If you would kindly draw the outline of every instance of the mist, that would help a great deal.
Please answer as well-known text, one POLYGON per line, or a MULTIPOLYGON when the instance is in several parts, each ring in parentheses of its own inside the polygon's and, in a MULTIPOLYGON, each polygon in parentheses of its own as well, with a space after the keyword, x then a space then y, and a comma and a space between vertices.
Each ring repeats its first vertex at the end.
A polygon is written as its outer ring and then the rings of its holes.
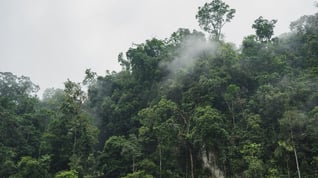
POLYGON ((189 35, 182 41, 180 45, 176 51, 176 54, 172 61, 168 64, 166 64, 167 68, 169 72, 169 77, 167 78, 174 78, 177 74, 181 72, 183 73, 187 73, 191 72, 197 61, 205 57, 211 56, 215 55, 217 51, 218 45, 217 43, 211 40, 208 40, 201 36, 191 35, 189 35))

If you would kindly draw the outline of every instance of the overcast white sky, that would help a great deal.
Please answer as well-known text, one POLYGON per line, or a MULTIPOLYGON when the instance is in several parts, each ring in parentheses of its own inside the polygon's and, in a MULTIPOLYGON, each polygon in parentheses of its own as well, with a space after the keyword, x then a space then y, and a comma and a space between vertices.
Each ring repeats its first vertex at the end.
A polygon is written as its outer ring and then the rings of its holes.
MULTIPOLYGON (((104 75, 106 70, 120 70, 117 60, 117 56, 120 52, 124 52, 135 43, 141 43, 148 39, 155 37, 161 39, 167 38, 180 27, 200 30, 195 17, 198 7, 209 1, 203 0, 0 0, 0 72, 11 72, 17 75, 29 76, 34 83, 39 84, 42 90, 49 87, 62 88, 63 82, 69 79, 78 82, 82 81, 85 69, 90 68, 100 75, 104 75)), ((226 41, 240 44, 244 36, 255 33, 251 28, 255 19, 262 15, 265 18, 278 20, 275 30, 275 36, 289 31, 289 24, 303 15, 310 15, 318 11, 314 4, 315 0, 224 0, 232 8, 236 9, 236 14, 232 22, 226 25, 223 29, 226 41)))

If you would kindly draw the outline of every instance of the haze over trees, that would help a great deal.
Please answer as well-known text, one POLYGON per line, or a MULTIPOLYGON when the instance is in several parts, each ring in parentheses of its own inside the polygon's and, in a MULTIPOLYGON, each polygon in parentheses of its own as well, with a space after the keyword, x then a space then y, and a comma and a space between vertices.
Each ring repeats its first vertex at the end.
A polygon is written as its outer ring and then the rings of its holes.
POLYGON ((219 0, 215 0, 200 7, 196 17, 202 27, 209 35, 208 39, 203 32, 181 28, 165 39, 150 39, 140 44, 135 44, 124 53, 119 54, 118 61, 123 69, 118 72, 109 72, 103 77, 88 69, 82 84, 66 80, 64 89, 47 89, 41 101, 35 94, 39 88, 27 77, 20 77, 8 72, 0 72, 0 177, 61 178, 85 177, 160 178, 168 177, 177 178, 230 177, 263 178, 292 177, 318 177, 318 153, 318 13, 301 17, 292 23, 290 32, 273 38, 276 20, 267 20, 261 16, 251 25, 255 32, 244 39, 239 49, 221 39, 221 28, 234 17, 235 10, 219 0), (87 93, 82 89, 88 88, 87 93))

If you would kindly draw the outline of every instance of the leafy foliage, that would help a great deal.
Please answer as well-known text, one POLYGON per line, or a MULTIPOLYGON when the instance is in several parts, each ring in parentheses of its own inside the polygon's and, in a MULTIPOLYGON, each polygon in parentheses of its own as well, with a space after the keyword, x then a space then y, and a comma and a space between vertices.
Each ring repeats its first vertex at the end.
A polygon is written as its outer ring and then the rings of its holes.
POLYGON ((139 177, 148 178, 157 177, 188 178, 203 177, 317 177, 318 155, 318 77, 317 28, 318 14, 305 16, 292 23, 291 32, 273 39, 273 32, 276 21, 269 21, 260 17, 255 22, 256 34, 247 36, 239 49, 221 39, 221 27, 233 18, 235 11, 221 1, 215 0, 200 7, 197 17, 201 26, 215 37, 207 40, 202 32, 182 28, 173 33, 170 38, 163 40, 153 38, 141 44, 135 44, 125 53, 120 53, 117 59, 123 70, 116 72, 109 72, 104 76, 99 76, 89 69, 85 71, 86 76, 83 83, 88 89, 87 93, 82 90, 82 84, 67 80, 64 89, 47 89, 41 101, 35 94, 38 88, 28 77, 20 77, 8 72, 0 72, 0 177, 121 177, 126 178, 139 177))
POLYGON ((235 9, 230 9, 229 5, 228 5, 221 0, 213 0, 213 1, 209 3, 205 3, 203 7, 199 7, 198 14, 197 13, 196 17, 198 20, 200 27, 202 27, 204 31, 206 31, 212 35, 213 39, 218 40, 219 40, 221 36, 221 32, 222 28, 225 24, 225 23, 230 22, 232 18, 233 18, 236 11, 235 9))
POLYGON ((276 23, 277 23, 277 20, 270 20, 265 19, 261 16, 255 20, 253 26, 252 24, 252 28, 256 30, 256 34, 258 38, 258 40, 262 42, 266 42, 270 41, 272 36, 273 36, 274 32, 274 28, 276 23))

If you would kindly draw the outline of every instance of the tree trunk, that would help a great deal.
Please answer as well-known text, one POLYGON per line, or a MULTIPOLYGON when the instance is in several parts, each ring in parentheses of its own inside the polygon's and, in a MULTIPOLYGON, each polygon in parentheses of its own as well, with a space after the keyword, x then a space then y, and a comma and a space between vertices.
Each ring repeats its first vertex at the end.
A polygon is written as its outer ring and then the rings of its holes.
MULTIPOLYGON (((288 178, 292 178, 290 177, 290 169, 289 169, 289 158, 287 160, 286 162, 287 162, 287 173, 288 173, 288 178)), ((288 156, 289 157, 289 156, 288 156)))
POLYGON ((161 145, 159 142, 159 172, 160 178, 162 177, 162 156, 161 149, 161 145))
POLYGON ((191 146, 189 149, 190 162, 191 170, 191 178, 194 178, 194 169, 193 156, 191 146))
POLYGON ((301 178, 301 175, 299 165, 297 153, 295 143, 294 145, 294 141, 292 129, 291 130, 291 137, 293 149, 296 163, 297 170, 298 176, 298 178, 301 178))
POLYGON ((77 142, 76 144, 77 140, 76 131, 76 126, 75 128, 74 136, 73 147, 73 153, 74 155, 76 150, 76 146, 77 142))
POLYGON ((188 156, 186 156, 186 165, 185 169, 186 167, 185 178, 188 178, 189 168, 189 163, 188 156))
POLYGON ((300 170, 299 165, 298 158, 295 146, 294 148, 294 152, 296 163, 297 168, 298 178, 301 178, 300 170))
POLYGON ((235 122, 235 118, 234 107, 233 101, 230 101, 230 104, 229 102, 225 100, 227 106, 229 111, 230 111, 232 119, 233 126, 234 130, 236 126, 235 122))
POLYGON ((133 163, 132 168, 133 174, 135 171, 135 157, 133 156, 132 160, 133 158, 133 163))
POLYGON ((235 121, 234 107, 233 101, 231 101, 231 109, 233 124, 233 125, 234 130, 236 126, 235 121))

